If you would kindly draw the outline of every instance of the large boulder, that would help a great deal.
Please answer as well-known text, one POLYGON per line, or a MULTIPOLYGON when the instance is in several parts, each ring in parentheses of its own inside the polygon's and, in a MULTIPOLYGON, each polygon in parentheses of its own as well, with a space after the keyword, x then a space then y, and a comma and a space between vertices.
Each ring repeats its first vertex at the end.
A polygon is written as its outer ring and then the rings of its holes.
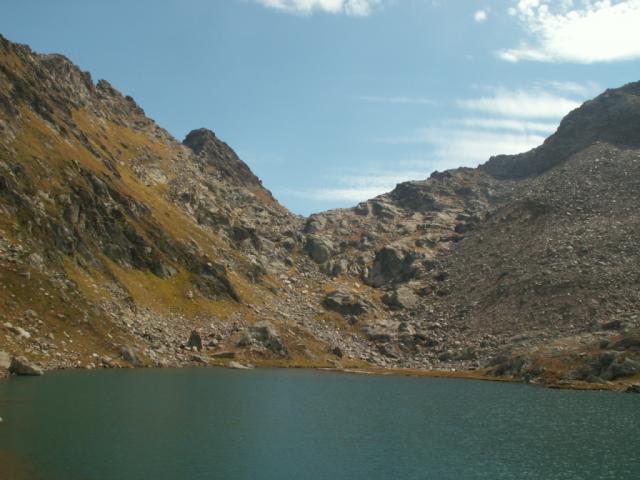
POLYGON ((136 367, 141 365, 141 363, 138 357, 136 350, 132 347, 128 345, 126 345, 121 348, 121 357, 127 362, 136 367))
POLYGON ((310 234, 315 233, 321 230, 325 227, 326 223, 326 218, 322 216, 316 215, 311 215, 307 220, 304 229, 304 233, 308 233, 310 234))
POLYGON ((365 300, 358 296, 349 293, 338 291, 333 291, 326 295, 323 301, 324 307, 330 310, 335 311, 343 315, 361 315, 367 312, 369 305, 365 300))
POLYGON ((187 344, 188 348, 192 349, 196 348, 198 351, 202 351, 203 345, 202 339, 200 333, 196 330, 192 330, 192 331, 188 340, 187 344))
POLYGON ((44 372, 41 368, 25 359, 24 357, 14 357, 11 361, 9 368, 10 373, 17 375, 26 376, 40 376, 44 374, 44 372))
POLYGON ((364 326, 363 331, 369 340, 378 343, 385 343, 390 342, 394 334, 382 326, 373 327, 375 326, 364 326))
POLYGON ((410 288, 402 286, 391 292, 384 295, 382 299, 383 302, 392 309, 396 310, 403 309, 411 309, 415 307, 418 301, 418 298, 410 288))
POLYGON ((290 358, 290 352, 281 338, 277 330, 271 322, 264 320, 250 326, 247 332, 239 342, 238 346, 245 347, 253 345, 258 345, 263 347, 270 352, 280 357, 286 358, 290 358))
POLYGON ((321 264, 326 262, 330 259, 333 252, 333 246, 330 240, 325 238, 314 235, 307 236, 306 249, 310 256, 316 263, 321 264))
POLYGON ((368 278, 368 283, 375 287, 380 287, 394 280, 400 276, 403 270, 405 257, 402 251, 395 247, 391 246, 386 246, 376 253, 376 256, 368 278))

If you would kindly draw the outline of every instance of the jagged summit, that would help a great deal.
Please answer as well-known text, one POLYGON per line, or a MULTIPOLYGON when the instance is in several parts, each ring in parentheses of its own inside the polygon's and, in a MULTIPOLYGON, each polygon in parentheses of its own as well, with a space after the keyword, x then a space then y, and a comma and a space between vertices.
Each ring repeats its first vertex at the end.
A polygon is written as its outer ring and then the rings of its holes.
POLYGON ((538 175, 566 161, 573 155, 597 141, 607 142, 620 147, 636 147, 640 145, 640 82, 633 82, 618 88, 610 89, 571 112, 564 118, 556 132, 544 141, 542 145, 522 154, 512 155, 498 155, 493 157, 479 168, 497 178, 506 179, 518 179, 538 175))
POLYGON ((202 128, 191 131, 183 140, 183 144, 195 152, 205 163, 214 167, 219 171, 221 175, 244 186, 259 186, 262 184, 260 180, 226 143, 217 138, 214 132, 205 128, 202 128))

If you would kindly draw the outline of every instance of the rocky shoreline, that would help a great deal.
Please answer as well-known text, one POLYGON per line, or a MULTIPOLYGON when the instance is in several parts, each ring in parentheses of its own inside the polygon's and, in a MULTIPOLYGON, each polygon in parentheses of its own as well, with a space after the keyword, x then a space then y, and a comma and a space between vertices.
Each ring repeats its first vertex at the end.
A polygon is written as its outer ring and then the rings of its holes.
MULTIPOLYGON (((247 370, 277 368, 282 369, 304 369, 360 375, 391 376, 403 376, 433 378, 445 378, 497 382, 520 383, 540 386, 545 388, 590 391, 607 391, 623 393, 640 393, 640 383, 618 382, 607 382, 595 383, 582 380, 563 380, 525 379, 514 376, 492 376, 490 370, 451 370, 399 369, 362 366, 343 367, 341 366, 281 364, 283 362, 263 360, 256 364, 246 363, 220 358, 216 361, 211 361, 206 364, 199 360, 194 360, 190 363, 178 365, 151 366, 115 365, 101 365, 96 369, 121 369, 144 368, 150 369, 175 368, 223 368, 239 370, 247 370)), ((0 363, 0 380, 7 380, 12 376, 41 376, 48 372, 71 370, 88 370, 81 367, 63 367, 45 370, 23 358, 18 357, 13 359, 10 368, 6 368, 0 363)), ((1 360, 4 352, 0 352, 1 360)), ((228 354, 224 356, 234 358, 228 354)))

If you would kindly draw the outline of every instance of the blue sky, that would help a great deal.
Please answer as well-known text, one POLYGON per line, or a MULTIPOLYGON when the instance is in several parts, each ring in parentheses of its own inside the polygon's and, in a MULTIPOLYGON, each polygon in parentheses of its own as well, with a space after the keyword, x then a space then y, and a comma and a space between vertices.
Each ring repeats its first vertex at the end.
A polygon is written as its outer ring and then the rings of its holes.
POLYGON ((561 116, 604 89, 640 79, 640 0, 519 0, 136 0, 0 0, 0 32, 11 40, 31 45, 38 52, 62 52, 97 79, 105 78, 125 94, 132 95, 151 117, 181 140, 193 128, 207 127, 231 145, 284 205, 301 214, 351 205, 391 189, 400 181, 426 178, 432 171, 481 163, 493 154, 520 152, 536 145, 555 130, 561 116))

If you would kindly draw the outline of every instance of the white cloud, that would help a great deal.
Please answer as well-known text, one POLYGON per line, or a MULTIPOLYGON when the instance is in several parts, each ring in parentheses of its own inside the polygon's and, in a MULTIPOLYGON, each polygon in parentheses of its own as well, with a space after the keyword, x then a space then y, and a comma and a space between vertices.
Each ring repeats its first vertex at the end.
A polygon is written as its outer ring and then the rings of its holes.
POLYGON ((572 98, 558 94, 559 91, 570 91, 573 96, 578 92, 582 93, 592 84, 581 84, 569 82, 549 82, 546 89, 538 84, 526 89, 514 90, 503 88, 484 89, 488 92, 475 98, 457 100, 457 106, 460 110, 475 113, 475 115, 445 120, 436 125, 415 130, 404 136, 380 139, 383 143, 398 144, 425 144, 430 145, 431 166, 439 170, 461 166, 475 166, 498 154, 514 154, 524 152, 541 144, 547 136, 555 131, 561 118, 580 104, 572 98))
POLYGON ((481 23, 485 22, 488 18, 488 14, 486 10, 477 10, 474 15, 474 19, 477 23, 481 23))
POLYGON ((474 167, 488 160, 491 156, 499 154, 515 154, 527 151, 532 148, 541 144, 546 137, 536 133, 507 133, 500 131, 488 131, 484 129, 454 129, 432 128, 421 131, 424 140, 433 145, 438 163, 438 169, 453 168, 460 166, 474 167))
POLYGON ((525 133, 529 132, 544 133, 551 134, 557 127, 557 123, 547 123, 526 121, 507 118, 485 118, 472 117, 461 119, 458 123, 466 127, 499 130, 503 130, 521 132, 525 133))
POLYGON ((427 178, 432 171, 468 166, 473 167, 488 160, 490 156, 503 153, 512 154, 526 151, 542 143, 544 136, 538 133, 518 132, 505 132, 516 125, 506 123, 504 119, 497 119, 493 126, 490 119, 470 119, 462 122, 463 126, 456 128, 441 126, 430 128, 417 129, 408 136, 394 139, 386 139, 385 143, 406 143, 429 144, 431 152, 427 158, 396 162, 393 170, 376 168, 375 164, 361 168, 367 174, 361 174, 341 171, 330 177, 330 187, 313 188, 288 191, 291 195, 320 202, 355 204, 391 191, 398 183, 411 180, 421 180, 427 178))
POLYGON ((524 60, 534 61, 588 63, 629 60, 640 58, 640 0, 582 0, 580 7, 576 7, 574 0, 519 0, 515 6, 509 9, 509 13, 519 20, 527 35, 527 40, 523 40, 517 48, 504 49, 497 52, 499 58, 512 62, 524 60))
POLYGON ((597 93, 601 90, 600 86, 595 82, 580 83, 571 81, 552 81, 547 84, 557 91, 582 97, 590 96, 597 93))
POLYGON ((578 102, 572 99, 547 92, 541 89, 535 90, 511 90, 502 88, 495 91, 492 95, 471 99, 459 100, 458 105, 464 109, 517 118, 560 118, 579 106, 578 102))
POLYGON ((366 174, 340 171, 330 177, 328 183, 332 187, 322 187, 294 190, 289 190, 287 194, 320 202, 354 204, 390 191, 399 183, 406 181, 426 179, 432 171, 468 166, 473 167, 488 160, 491 155, 521 153, 541 144, 546 136, 555 129, 555 124, 534 122, 523 120, 499 118, 475 118, 468 118, 434 127, 417 129, 405 137, 382 139, 382 143, 399 144, 420 144, 429 146, 429 153, 424 158, 395 162, 393 170, 373 165, 363 166, 360 170, 366 174))
MULTIPOLYGON (((386 138, 378 138, 373 141, 393 145, 416 146, 421 153, 419 158, 394 162, 393 166, 365 165, 357 171, 337 171, 327 180, 328 187, 319 187, 287 192, 292 195, 330 204, 338 202, 345 204, 354 204, 390 191, 399 183, 404 181, 426 179, 432 171, 461 167, 474 167, 485 162, 493 155, 523 153, 543 143, 544 139, 555 131, 562 116, 580 104, 574 98, 581 98, 598 85, 587 82, 556 81, 534 84, 519 90, 477 87, 482 93, 475 98, 461 99, 455 105, 459 111, 431 126, 413 129, 404 135, 386 138)), ((432 102, 426 97, 358 97, 362 101, 407 103, 432 102)))
POLYGON ((441 126, 418 129, 408 136, 382 139, 383 143, 398 144, 430 144, 433 150, 431 164, 434 168, 439 170, 464 166, 473 167, 489 159, 489 157, 498 154, 510 154, 521 153, 541 144, 546 137, 539 131, 531 131, 507 132, 503 130, 514 130, 497 123, 497 128, 491 129, 487 126, 493 121, 487 118, 484 124, 472 125, 468 127, 456 128, 441 126))
POLYGON ((356 98, 362 101, 376 103, 404 104, 432 105, 435 103, 432 99, 424 97, 395 96, 360 96, 356 98))
POLYGON ((406 181, 426 178, 433 169, 429 169, 426 162, 412 162, 425 166, 425 169, 408 169, 399 164, 400 171, 390 171, 373 166, 369 166, 361 169, 369 172, 365 175, 342 171, 331 178, 331 185, 338 185, 332 188, 316 188, 288 191, 292 195, 319 201, 336 202, 336 201, 356 203, 370 199, 390 191, 399 183, 406 181))
POLYGON ((352 16, 366 16, 370 14, 373 8, 381 2, 381 0, 255 0, 264 6, 285 12, 305 15, 309 15, 317 11, 335 14, 344 14, 352 16))
POLYGON ((355 204, 377 196, 390 190, 390 188, 383 187, 381 188, 372 188, 360 187, 358 188, 322 188, 306 190, 296 191, 291 192, 293 195, 318 201, 336 202, 339 201, 350 202, 355 204))
POLYGON ((554 124, 542 124, 502 119, 464 119, 458 128, 446 127, 424 128, 416 130, 406 137, 382 140, 386 143, 398 144, 402 143, 429 144, 431 151, 428 158, 395 162, 394 171, 378 169, 373 166, 363 166, 360 170, 367 174, 347 173, 342 172, 331 177, 330 184, 337 186, 312 188, 287 192, 292 195, 327 203, 343 202, 349 204, 355 204, 391 191, 399 183, 411 180, 424 180, 432 171, 461 167, 474 167, 488 160, 490 156, 502 153, 508 154, 524 152, 541 144, 545 137, 540 134, 542 129, 556 128, 554 124), (534 126, 531 132, 510 130, 516 130, 516 124, 534 126))

